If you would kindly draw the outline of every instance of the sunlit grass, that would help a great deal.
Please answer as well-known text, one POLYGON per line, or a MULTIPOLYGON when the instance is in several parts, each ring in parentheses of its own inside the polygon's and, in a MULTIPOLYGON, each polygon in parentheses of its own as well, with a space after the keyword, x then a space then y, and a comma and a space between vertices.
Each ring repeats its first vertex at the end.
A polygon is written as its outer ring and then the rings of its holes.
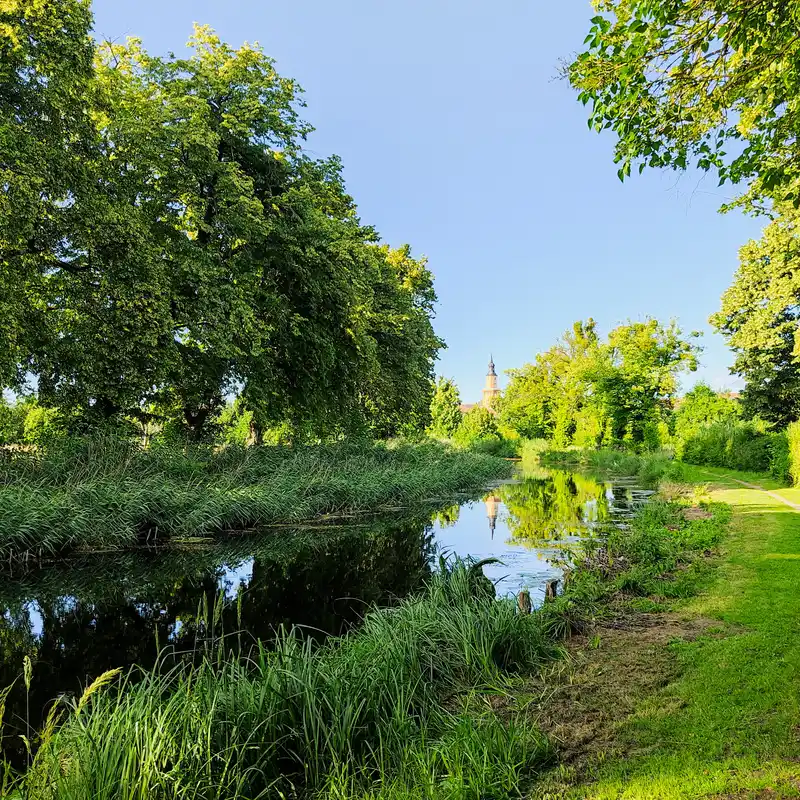
POLYGON ((218 453, 210 449, 156 449, 144 451, 129 442, 107 437, 101 439, 69 441, 41 453, 15 452, 0 455, 0 560, 24 556, 48 557, 74 550, 123 549, 137 544, 163 542, 171 539, 224 534, 271 524, 296 522, 324 515, 344 514, 408 504, 479 487, 492 479, 509 475, 513 468, 509 463, 489 456, 452 449, 438 443, 408 444, 391 447, 380 445, 345 445, 296 448, 274 447, 227 448, 218 453))
POLYGON ((220 651, 198 666, 148 673, 111 691, 101 690, 69 707, 63 724, 45 737, 23 787, 30 800, 116 800, 123 798, 238 798, 306 796, 453 797, 452 788, 473 787, 464 797, 513 796, 523 774, 546 763, 551 751, 546 739, 533 728, 491 715, 465 715, 462 693, 499 691, 512 671, 532 669, 555 652, 537 615, 520 615, 513 600, 495 600, 470 564, 458 561, 436 573, 424 595, 404 601, 395 609, 370 611, 358 632, 320 646, 286 632, 268 649, 261 647, 249 661, 220 651))
MULTIPOLYGON (((671 648, 680 665, 680 678, 655 695, 644 699, 635 714, 622 728, 620 742, 627 754, 624 759, 611 758, 595 765, 587 779, 572 792, 575 798, 625 798, 670 800, 691 797, 800 797, 800 698, 796 690, 800 666, 800 641, 794 633, 800 614, 800 516, 763 492, 738 486, 730 478, 751 481, 758 476, 727 472, 730 488, 717 488, 712 499, 733 505, 734 512, 721 563, 710 589, 682 604, 680 613, 694 619, 716 619, 720 623, 699 639, 674 643, 671 648)), ((718 484, 724 481, 725 470, 714 470, 718 484)))

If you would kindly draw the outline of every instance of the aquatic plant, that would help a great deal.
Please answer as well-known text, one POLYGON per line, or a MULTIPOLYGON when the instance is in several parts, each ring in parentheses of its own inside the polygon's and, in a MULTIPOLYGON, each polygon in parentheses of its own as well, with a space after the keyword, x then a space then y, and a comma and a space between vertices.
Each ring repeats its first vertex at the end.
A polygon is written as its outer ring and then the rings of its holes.
POLYGON ((200 664, 130 676, 112 691, 98 689, 68 706, 61 727, 47 729, 24 786, 30 800, 116 800, 120 798, 225 798, 312 795, 337 796, 334 790, 388 791, 407 784, 445 790, 449 783, 474 787, 467 797, 487 796, 488 788, 503 784, 513 794, 521 771, 543 763, 551 752, 542 734, 491 718, 465 717, 455 698, 476 691, 499 691, 509 670, 529 670, 555 653, 536 615, 518 614, 514 600, 497 600, 476 589, 474 564, 456 560, 434 575, 425 593, 392 609, 370 611, 357 632, 320 646, 292 631, 284 631, 269 648, 261 646, 250 660, 219 651, 200 664))
POLYGON ((59 443, 44 452, 0 452, 0 560, 32 556, 47 557, 73 550, 122 549, 144 543, 157 543, 172 539, 217 535, 266 525, 307 520, 320 515, 343 514, 413 503, 476 488, 492 479, 510 474, 512 467, 507 462, 485 455, 457 450, 439 443, 405 444, 324 445, 292 448, 277 446, 173 449, 165 448, 142 449, 133 443, 107 436, 59 443))

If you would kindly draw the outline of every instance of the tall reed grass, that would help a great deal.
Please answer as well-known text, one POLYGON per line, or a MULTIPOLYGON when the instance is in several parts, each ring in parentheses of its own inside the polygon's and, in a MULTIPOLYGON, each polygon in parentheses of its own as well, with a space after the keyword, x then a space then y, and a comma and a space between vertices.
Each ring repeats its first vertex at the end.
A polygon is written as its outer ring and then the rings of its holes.
POLYGON ((122 549, 141 543, 155 543, 175 538, 200 537, 279 523, 299 522, 323 515, 350 513, 412 503, 472 489, 511 473, 511 464, 491 456, 457 450, 438 443, 388 445, 334 445, 293 448, 266 446, 245 448, 230 446, 218 452, 208 448, 143 450, 134 443, 110 437, 59 442, 44 452, 0 452, 0 561, 24 555, 51 556, 73 550, 122 549))
POLYGON ((531 614, 520 614, 513 599, 496 600, 475 562, 442 563, 423 593, 392 608, 368 612, 359 630, 320 645, 294 631, 283 631, 269 647, 260 644, 249 659, 212 645, 198 664, 132 674, 110 687, 114 674, 101 675, 76 702, 61 703, 38 739, 35 757, 19 788, 27 800, 240 800, 269 797, 320 800, 472 800, 521 796, 525 781, 553 757, 549 743, 522 712, 501 716, 475 698, 509 691, 508 673, 528 671, 560 652, 555 642, 630 599, 645 598, 650 605, 693 594, 709 571, 708 557, 722 537, 729 510, 714 503, 688 515, 684 502, 651 501, 626 525, 613 530, 603 542, 588 539, 576 555, 574 568, 567 574, 563 594, 531 614))
POLYGON ((672 454, 667 451, 660 451, 644 454, 636 454, 628 451, 611 448, 593 449, 574 449, 563 451, 548 450, 540 445, 537 454, 540 463, 546 466, 567 467, 579 468, 621 476, 637 477, 643 485, 654 486, 662 479, 680 480, 682 472, 680 463, 674 460, 672 454))
POLYGON ((289 630, 268 649, 262 645, 249 660, 227 654, 221 648, 198 667, 183 666, 164 673, 156 671, 129 677, 112 690, 95 681, 80 700, 63 709, 63 723, 46 727, 35 760, 24 781, 25 796, 31 800, 213 799, 280 797, 481 797, 514 796, 523 772, 546 763, 551 748, 537 730, 489 715, 477 718, 464 712, 463 692, 501 691, 507 672, 532 668, 554 653, 538 615, 518 614, 514 600, 495 600, 476 579, 476 565, 458 561, 437 572, 424 595, 404 601, 395 609, 371 611, 357 632, 319 646, 289 630))

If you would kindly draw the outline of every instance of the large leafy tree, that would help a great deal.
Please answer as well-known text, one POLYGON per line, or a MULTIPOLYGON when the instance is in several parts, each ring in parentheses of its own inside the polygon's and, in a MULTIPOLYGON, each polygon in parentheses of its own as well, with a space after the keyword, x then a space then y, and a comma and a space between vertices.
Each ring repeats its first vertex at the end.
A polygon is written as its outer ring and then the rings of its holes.
POLYGON ((436 382, 430 406, 430 432, 435 436, 446 438, 453 438, 462 421, 461 403, 460 394, 457 386, 453 380, 441 376, 436 382))
POLYGON ((683 169, 692 163, 704 170, 715 169, 721 181, 749 184, 749 199, 792 199, 796 206, 800 201, 800 63, 800 5, 782 0, 600 0, 583 50, 566 70, 582 101, 591 107, 589 125, 598 130, 610 129, 617 135, 616 154, 621 179, 630 174, 632 165, 683 169))
POLYGON ((509 372, 510 382, 497 406, 501 424, 528 438, 552 438, 559 447, 570 443, 575 432, 579 416, 590 398, 586 376, 590 364, 594 363, 600 345, 594 320, 576 322, 553 347, 537 356, 534 362, 509 372))
POLYGON ((575 443, 586 446, 625 442, 637 446, 645 440, 648 427, 664 419, 677 388, 677 376, 681 371, 696 369, 698 347, 673 323, 666 325, 652 319, 624 324, 613 329, 604 343, 599 337, 592 319, 585 322, 577 322, 554 347, 537 357, 535 362, 511 373, 511 380, 500 405, 500 421, 524 436, 541 436, 552 439, 557 447, 575 443))
POLYGON ((696 334, 686 337, 676 323, 663 324, 652 318, 639 322, 629 322, 612 330, 595 366, 590 369, 588 375, 596 402, 606 420, 611 441, 625 441, 637 445, 644 441, 648 427, 662 420, 671 406, 671 401, 677 390, 677 375, 685 371, 695 371, 699 348, 692 340, 696 334))
POLYGON ((800 269, 800 213, 791 206, 783 205, 776 209, 782 213, 766 227, 761 239, 750 241, 739 250, 740 265, 732 285, 723 295, 720 310, 711 317, 711 322, 726 338, 736 356, 733 372, 744 378, 746 385, 742 398, 745 413, 783 425, 800 418, 800 269))
POLYGON ((739 418, 741 411, 740 403, 727 393, 715 392, 707 383, 699 383, 686 393, 677 405, 675 412, 675 433, 679 440, 685 440, 704 426, 719 422, 732 422, 739 418))
POLYGON ((310 127, 299 118, 300 91, 294 81, 279 76, 272 61, 257 47, 228 48, 209 28, 196 27, 187 58, 149 56, 137 40, 99 47, 94 69, 82 86, 83 118, 80 181, 67 174, 64 192, 53 201, 62 222, 52 239, 35 281, 25 279, 29 316, 36 316, 24 359, 12 357, 10 367, 22 366, 36 376, 41 399, 88 424, 132 415, 145 423, 154 416, 177 416, 197 439, 223 405, 225 395, 236 390, 252 416, 256 440, 266 427, 284 423, 313 436, 339 432, 357 424, 384 435, 427 424, 433 361, 442 343, 432 331, 434 292, 430 270, 406 248, 395 250, 380 245, 376 232, 360 223, 353 200, 345 191, 339 159, 312 160, 301 149, 310 127))
POLYGON ((362 403, 373 431, 381 436, 424 430, 430 421, 434 362, 444 343, 434 332, 432 321, 436 299, 431 272, 427 268, 425 259, 414 259, 407 245, 397 249, 382 246, 371 248, 372 259, 375 265, 370 288, 371 298, 366 316, 367 325, 364 332, 369 340, 366 346, 372 356, 366 370, 370 378, 362 393, 362 403))
POLYGON ((265 253, 281 208, 272 199, 287 182, 290 162, 306 129, 295 116, 295 85, 278 77, 270 60, 255 48, 229 49, 209 29, 197 28, 191 42, 195 54, 185 59, 149 57, 135 39, 124 45, 106 45, 99 53, 92 109, 98 141, 91 169, 98 189, 79 198, 70 240, 70 268, 50 274, 44 301, 55 305, 52 326, 59 332, 54 345, 33 360, 43 396, 60 406, 90 408, 106 417, 133 409, 149 398, 180 410, 189 429, 197 434, 235 380, 237 363, 267 355, 279 313, 288 313, 269 274, 276 268, 265 253))
POLYGON ((71 268, 61 252, 61 244, 69 225, 76 191, 86 180, 84 165, 87 141, 87 86, 92 77, 93 45, 89 35, 92 20, 88 0, 7 0, 0 5, 0 319, 0 386, 16 385, 22 380, 27 353, 37 344, 41 347, 48 309, 32 302, 50 270, 71 268))

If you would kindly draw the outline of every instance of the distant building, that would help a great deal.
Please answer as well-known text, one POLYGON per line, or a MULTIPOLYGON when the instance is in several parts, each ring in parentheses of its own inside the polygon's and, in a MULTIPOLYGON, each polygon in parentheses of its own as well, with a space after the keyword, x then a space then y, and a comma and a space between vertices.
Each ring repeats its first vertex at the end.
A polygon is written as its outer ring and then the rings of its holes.
POLYGON ((487 515, 491 537, 493 539, 496 527, 496 523, 498 515, 498 509, 501 502, 501 498, 493 494, 486 497, 484 501, 486 507, 487 515))
POLYGON ((497 377, 492 356, 490 356, 485 386, 482 392, 482 396, 481 405, 489 410, 493 410, 493 403, 496 397, 500 394, 500 390, 497 385, 497 377))
POLYGON ((465 414, 477 406, 485 408, 494 413, 493 403, 496 397, 500 395, 501 391, 497 385, 497 375, 495 369, 495 365, 491 356, 490 357, 485 385, 482 391, 482 400, 478 403, 461 403, 460 408, 461 412, 465 414))

